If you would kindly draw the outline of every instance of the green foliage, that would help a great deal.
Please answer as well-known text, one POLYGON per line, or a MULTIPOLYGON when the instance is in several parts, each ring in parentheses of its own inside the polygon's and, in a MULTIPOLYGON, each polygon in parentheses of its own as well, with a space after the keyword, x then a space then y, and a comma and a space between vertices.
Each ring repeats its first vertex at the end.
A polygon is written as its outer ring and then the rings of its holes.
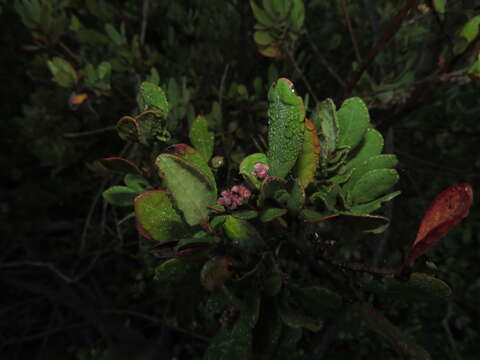
POLYGON ((0 197, 5 304, 1 319, 6 357, 35 357, 116 358, 157 358, 160 346, 163 357, 183 359, 222 358, 300 359, 321 358, 369 359, 402 358, 475 359, 479 347, 475 306, 479 295, 474 247, 479 233, 476 208, 461 231, 453 231, 431 255, 438 266, 436 270, 419 258, 413 270, 394 274, 426 204, 440 188, 457 181, 478 182, 477 136, 478 126, 478 15, 472 2, 429 1, 401 13, 399 1, 340 2, 291 0, 151 2, 18 0, 0 1, 4 108, 0 134, 3 143, 0 197))

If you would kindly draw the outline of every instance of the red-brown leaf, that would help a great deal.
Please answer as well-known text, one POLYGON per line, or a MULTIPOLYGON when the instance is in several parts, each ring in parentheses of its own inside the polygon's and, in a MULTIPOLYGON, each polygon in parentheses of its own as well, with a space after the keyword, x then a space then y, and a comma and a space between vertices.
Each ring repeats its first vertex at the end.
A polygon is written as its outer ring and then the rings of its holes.
POLYGON ((443 237, 458 223, 469 214, 469 210, 473 201, 473 192, 470 184, 457 184, 449 187, 439 194, 425 213, 415 240, 412 245, 410 252, 403 266, 409 266, 418 257, 424 253, 438 242, 443 237))

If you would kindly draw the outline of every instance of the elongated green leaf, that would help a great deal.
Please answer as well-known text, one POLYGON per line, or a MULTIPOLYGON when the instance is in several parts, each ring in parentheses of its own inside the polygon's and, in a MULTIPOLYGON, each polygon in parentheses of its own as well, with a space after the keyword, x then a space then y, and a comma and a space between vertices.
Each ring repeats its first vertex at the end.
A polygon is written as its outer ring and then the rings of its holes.
POLYGON ((137 174, 133 174, 129 173, 124 178, 124 183, 130 188, 140 193, 140 192, 144 192, 148 186, 150 186, 149 182, 144 178, 141 176, 137 174))
POLYGON ((136 197, 134 203, 138 231, 144 236, 161 242, 162 243, 180 239, 189 234, 189 229, 175 209, 171 201, 168 196, 166 191, 158 190, 153 190, 144 193, 136 197))
POLYGON ((360 143, 366 131, 370 121, 370 118, 368 110, 364 102, 359 98, 351 98, 344 101, 337 113, 339 128, 337 147, 345 146, 349 146, 353 149, 360 143))
POLYGON ((400 191, 396 191, 383 196, 374 200, 373 201, 350 207, 349 206, 348 212, 352 213, 353 214, 369 214, 379 209, 381 206, 383 202, 391 201, 393 199, 401 193, 400 191))
POLYGON ((355 185, 362 176, 369 171, 377 169, 388 169, 393 168, 397 165, 398 161, 397 157, 394 155, 390 155, 384 154, 380 155, 374 156, 366 160, 362 163, 356 166, 350 178, 346 184, 342 188, 344 193, 351 191, 355 185))
POLYGON ((252 11, 257 21, 262 25, 268 28, 270 27, 274 27, 275 23, 273 19, 268 15, 267 14, 264 9, 260 8, 255 2, 254 0, 250 0, 250 4, 252 9, 252 11))
POLYGON ((399 178, 398 173, 393 169, 377 169, 375 170, 371 170, 367 172, 357 181, 352 190, 347 197, 352 204, 359 204, 368 202, 374 200, 386 192, 395 185, 399 178))
POLYGON ((455 55, 459 54, 465 51, 471 42, 475 40, 478 37, 480 29, 479 30, 480 24, 480 15, 477 15, 469 20, 462 28, 459 33, 455 41, 454 47, 453 51, 455 55))
POLYGON ((363 140, 358 151, 352 159, 348 161, 345 167, 346 170, 356 168, 365 161, 373 157, 378 155, 382 152, 384 143, 383 136, 375 129, 370 128, 366 130, 363 140))
POLYGON ((216 198, 216 193, 215 188, 206 175, 198 168, 177 156, 168 154, 162 154, 157 157, 156 164, 159 170, 161 177, 165 180, 167 187, 172 195, 177 208, 182 211, 186 222, 190 225, 196 225, 208 219, 209 211, 207 207, 215 204, 216 198))
POLYGON ((314 124, 309 119, 305 118, 304 129, 305 127, 304 136, 303 147, 293 171, 294 175, 302 184, 305 189, 309 183, 311 183, 315 175, 320 157, 320 142, 314 124))
POLYGON ((208 123, 204 116, 197 116, 192 123, 189 134, 190 141, 194 147, 204 158, 208 162, 212 156, 214 147, 214 133, 208 130, 208 123))
POLYGON ((387 277, 385 285, 386 294, 395 298, 413 302, 421 301, 432 302, 442 302, 448 300, 452 293, 452 291, 446 283, 439 279, 423 273, 412 273, 410 277, 407 281, 403 280, 398 280, 393 277, 387 277))
POLYGON ((319 104, 318 104, 312 115, 312 121, 316 128, 319 135, 320 146, 322 162, 322 166, 326 166, 326 162, 328 161, 330 155, 336 150, 336 146, 339 126, 336 113, 336 108, 334 102, 328 98, 319 104))
POLYGON ((141 191, 136 190, 126 186, 113 186, 103 192, 103 198, 109 203, 113 205, 120 206, 132 206, 134 198, 138 195, 141 191))
POLYGON ((142 112, 149 110, 157 111, 161 113, 161 116, 166 117, 168 113, 169 109, 168 103, 164 91, 157 85, 152 83, 144 82, 140 85, 137 96, 137 103, 141 113, 142 112))
POLYGON ((53 80, 61 86, 66 88, 70 88, 75 86, 78 80, 77 74, 75 70, 70 63, 62 58, 58 57, 54 57, 52 60, 47 62, 49 68, 53 76, 53 80))

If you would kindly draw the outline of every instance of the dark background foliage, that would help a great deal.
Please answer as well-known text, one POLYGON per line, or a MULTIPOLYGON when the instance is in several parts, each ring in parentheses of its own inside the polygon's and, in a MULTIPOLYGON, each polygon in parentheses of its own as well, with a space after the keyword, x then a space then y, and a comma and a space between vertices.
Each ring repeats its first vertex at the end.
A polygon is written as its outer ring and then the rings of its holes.
MULTIPOLYGON (((160 290, 152 280, 153 258, 139 254, 138 237, 131 219, 118 223, 129 212, 103 204, 101 192, 122 179, 97 172, 95 159, 120 154, 135 159, 140 149, 119 139, 113 126, 120 117, 134 112, 136 88, 143 79, 159 83, 166 92, 171 108, 167 127, 176 142, 188 142, 188 127, 195 115, 204 114, 217 135, 215 153, 226 158, 222 188, 232 184, 231 173, 243 156, 265 147, 266 91, 273 80, 282 75, 294 81, 298 94, 309 94, 310 110, 317 101, 330 96, 338 106, 346 96, 359 96, 368 104, 373 122, 386 138, 386 151, 399 155, 402 195, 383 210, 393 221, 387 233, 377 237, 368 258, 353 249, 346 257, 379 266, 398 266, 416 233, 423 212, 437 193, 453 183, 470 183, 478 193, 480 118, 479 79, 466 73, 478 55, 478 38, 462 54, 453 53, 458 29, 480 12, 479 0, 448 1, 445 14, 435 12, 431 1, 306 1, 305 27, 295 40, 285 40, 284 57, 270 58, 260 55, 253 39, 255 21, 249 2, 237 0, 131 1, 0 1, 1 82, 2 118, 0 125, 1 152, 0 215, 1 242, 0 263, 0 353, 4 359, 21 359, 200 358, 208 342, 208 325, 184 327, 165 320, 168 315, 160 290), (47 62, 57 56, 68 61, 80 75, 76 85, 64 87, 53 81, 47 62), (88 82, 88 66, 96 69, 104 61, 112 69, 108 78, 88 82), (73 92, 89 94, 81 105, 70 104, 73 92), (364 61, 367 66, 358 81, 353 81, 364 61), (381 42, 385 35, 392 32, 392 40, 381 42), (42 5, 28 16, 32 4, 42 5), (377 43, 380 51, 368 60, 377 43), (391 25, 402 19, 399 29, 391 25), (398 11, 410 4, 409 12, 398 11)), ((440 276, 455 291, 452 301, 438 309, 425 304, 378 304, 391 320, 423 345, 435 359, 475 359, 480 349, 480 321, 479 213, 476 201, 468 218, 428 254, 438 267, 440 276)), ((314 336, 314 344, 302 344, 308 351, 304 358, 367 359, 397 358, 394 352, 374 334, 352 324, 359 322, 348 313, 314 336)), ((185 318, 197 318, 200 324, 212 322, 207 309, 197 310, 183 297, 174 306, 185 309, 185 318)))

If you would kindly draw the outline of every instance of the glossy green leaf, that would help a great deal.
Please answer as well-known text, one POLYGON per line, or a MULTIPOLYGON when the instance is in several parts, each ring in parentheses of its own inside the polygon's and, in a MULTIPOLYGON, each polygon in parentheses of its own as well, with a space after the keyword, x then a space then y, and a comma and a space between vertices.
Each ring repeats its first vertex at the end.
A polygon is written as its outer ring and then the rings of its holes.
POLYGON ((352 169, 357 167, 370 158, 378 155, 382 152, 384 144, 383 136, 375 129, 370 128, 366 130, 362 143, 360 147, 353 158, 348 161, 345 166, 345 170, 352 169))
POLYGON ((347 199, 350 199, 351 204, 362 204, 374 200, 384 194, 395 185, 399 178, 398 173, 393 169, 377 169, 375 170, 371 170, 365 173, 355 184, 351 192, 347 195, 347 199))
POLYGON ((137 96, 137 103, 141 113, 148 110, 156 111, 160 112, 161 116, 166 117, 168 113, 169 109, 168 103, 164 91, 157 85, 152 83, 144 82, 140 85, 137 96))
POLYGON ((305 118, 303 147, 299 156, 293 172, 295 177, 301 182, 304 188, 311 183, 315 175, 318 166, 320 155, 320 144, 317 132, 313 123, 309 119, 305 118))
POLYGON ((232 242, 232 244, 246 251, 251 252, 256 251, 265 245, 260 235, 257 231, 255 227, 246 220, 241 220, 230 215, 226 217, 223 225, 225 234, 232 242))
POLYGON ((267 154, 268 164, 270 168, 269 173, 272 176, 277 176, 283 178, 291 171, 294 166, 303 147, 304 129, 305 110, 302 98, 296 94, 291 81, 285 78, 280 78, 271 86, 268 95, 269 102, 268 109, 268 147, 267 154))
POLYGON ((113 186, 103 192, 103 198, 109 203, 116 206, 132 206, 134 198, 142 191, 134 190, 129 187, 125 186, 113 186))
POLYGON ((393 168, 398 164, 398 160, 396 156, 392 155, 383 154, 381 155, 374 156, 366 160, 362 163, 356 166, 350 178, 347 183, 343 185, 342 189, 344 193, 351 191, 360 178, 366 173, 372 170, 379 169, 389 169, 393 168))
POLYGON ((355 98, 350 98, 344 101, 337 113, 339 128, 337 147, 348 146, 353 149, 360 143, 370 123, 370 118, 368 110, 364 102, 359 98, 353 97, 355 98))
POLYGON ((390 219, 384 216, 378 215, 373 215, 366 213, 357 213, 349 211, 339 212, 339 213, 346 221, 348 228, 355 229, 360 232, 379 234, 385 231, 389 227, 390 223, 390 219))
POLYGON ((153 190, 144 193, 136 197, 134 203, 138 231, 145 237, 153 239, 163 243, 180 239, 189 234, 189 229, 175 209, 166 191, 158 190, 153 190))
POLYGON ((267 158, 265 154, 261 153, 254 153, 244 158, 240 164, 239 171, 244 178, 248 182, 257 189, 259 189, 261 185, 261 181, 253 174, 254 170, 254 165, 258 163, 267 165, 267 158))
POLYGON ((67 88, 71 88, 75 86, 78 80, 77 74, 75 70, 71 64, 67 61, 59 57, 55 57, 47 62, 48 67, 51 72, 53 76, 53 81, 54 81, 61 86, 67 88))
POLYGON ((214 133, 208 130, 208 123, 204 116, 197 116, 192 123, 189 133, 189 138, 191 143, 198 152, 202 155, 204 159, 208 162, 212 156, 214 147, 214 140, 215 136, 214 133))
POLYGON ((208 206, 216 204, 216 193, 215 188, 206 175, 198 168, 177 156, 168 154, 162 154, 157 157, 156 164, 159 170, 161 177, 164 179, 178 209, 182 211, 186 222, 190 225, 196 225, 207 220, 209 213, 208 206))

